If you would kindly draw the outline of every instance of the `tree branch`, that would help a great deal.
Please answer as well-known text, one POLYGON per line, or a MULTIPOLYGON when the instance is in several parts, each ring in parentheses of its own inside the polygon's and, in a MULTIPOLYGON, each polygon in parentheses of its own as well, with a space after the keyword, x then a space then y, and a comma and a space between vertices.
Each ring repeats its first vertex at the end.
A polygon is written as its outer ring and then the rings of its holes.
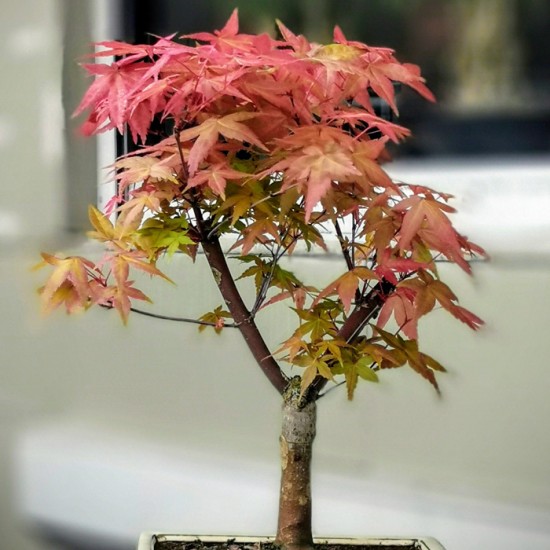
POLYGON ((287 378, 273 357, 255 323, 250 313, 247 309, 235 284, 234 279, 227 264, 226 259, 218 239, 214 237, 213 239, 200 241, 217 285, 235 322, 257 363, 268 379, 281 395, 289 384, 287 378))
MULTIPOLYGON (((349 344, 356 337, 367 324, 371 320, 376 317, 385 301, 385 297, 394 290, 395 286, 386 280, 383 280, 372 288, 365 298, 357 305, 341 327, 337 334, 337 338, 344 340, 349 344)), ((317 396, 329 380, 319 375, 314 380, 311 385, 312 395, 317 396)))
POLYGON ((383 280, 375 285, 361 302, 357 304, 353 311, 346 320, 338 332, 338 337, 349 343, 365 326, 368 322, 376 316, 384 303, 386 296, 394 290, 395 286, 386 280, 383 280))

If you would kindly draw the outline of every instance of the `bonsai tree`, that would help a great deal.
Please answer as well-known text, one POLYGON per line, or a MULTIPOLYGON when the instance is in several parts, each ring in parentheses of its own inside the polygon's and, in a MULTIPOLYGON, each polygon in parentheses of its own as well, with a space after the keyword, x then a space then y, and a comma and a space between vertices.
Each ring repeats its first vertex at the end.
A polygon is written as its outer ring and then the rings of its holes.
POLYGON ((398 62, 392 50, 348 40, 337 26, 332 44, 316 45, 277 22, 281 38, 239 33, 236 10, 221 31, 184 36, 184 42, 162 37, 154 45, 134 45, 116 41, 104 42, 96 57, 116 56, 114 63, 84 65, 94 79, 75 114, 88 113, 82 129, 87 136, 110 130, 128 131, 139 148, 119 158, 114 165, 118 191, 104 213, 90 205, 91 237, 105 243, 107 253, 98 263, 82 257, 43 254, 43 264, 53 268, 40 294, 46 312, 63 305, 70 314, 96 305, 115 309, 125 324, 136 301, 150 301, 129 276, 134 269, 167 280, 158 264, 161 257, 179 252, 194 258, 202 251, 224 304, 194 321, 219 331, 229 327, 240 331, 256 364, 282 398, 283 414, 281 438, 282 474, 276 542, 287 549, 306 550, 312 548, 310 470, 317 404, 327 384, 342 380, 350 400, 359 381, 375 382, 384 370, 409 366, 438 390, 435 373, 446 370, 439 362, 419 349, 417 329, 419 319, 439 306, 475 330, 483 321, 459 305, 455 293, 440 279, 435 261, 441 257, 470 273, 468 258, 484 251, 456 231, 449 219, 448 195, 423 186, 393 182, 380 165, 389 158, 387 144, 407 137, 410 130, 376 116, 370 97, 377 96, 397 111, 393 84, 400 83, 433 100, 417 66, 398 62), (325 228, 332 228, 341 248, 342 273, 319 289, 293 275, 283 260, 297 250, 325 249, 325 228), (296 319, 296 328, 276 351, 269 348, 255 321, 258 315, 268 315, 270 305, 286 300, 296 319), (247 282, 254 286, 255 298, 246 304, 241 290, 247 282), (153 123, 167 132, 152 144, 148 141, 153 123), (290 377, 280 362, 290 363, 294 377, 290 377), (237 262, 229 268, 229 255, 245 265, 239 270, 237 262))

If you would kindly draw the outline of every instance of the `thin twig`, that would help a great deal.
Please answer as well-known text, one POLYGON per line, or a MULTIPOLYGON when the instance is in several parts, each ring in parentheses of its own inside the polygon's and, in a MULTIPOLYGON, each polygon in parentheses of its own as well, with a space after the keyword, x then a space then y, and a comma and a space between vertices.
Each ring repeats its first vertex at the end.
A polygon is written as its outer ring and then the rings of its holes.
POLYGON ((317 400, 318 400, 325 396, 332 391, 345 384, 346 382, 347 381, 343 381, 341 382, 340 382, 326 390, 324 393, 320 394, 317 396, 317 400))
POLYGON ((345 240, 340 225, 336 219, 333 222, 338 240, 339 240, 340 245, 348 270, 351 271, 354 269, 354 264, 348 250, 345 245, 345 240))
POLYGON ((286 238, 290 231, 290 227, 287 227, 281 238, 281 242, 277 245, 277 249, 275 252, 271 252, 272 262, 269 274, 263 278, 262 284, 259 291, 254 304, 251 310, 251 319, 258 312, 266 298, 267 292, 271 284, 274 274, 275 269, 279 261, 293 244, 301 237, 301 233, 299 233, 291 239, 290 243, 283 247, 282 243, 286 238))
POLYGON ((187 186, 189 182, 189 175, 185 161, 181 144, 180 140, 180 136, 181 130, 179 126, 180 125, 176 125, 174 132, 175 137, 181 164, 182 172, 184 181, 187 186))
MULTIPOLYGON (((203 321, 196 319, 164 315, 151 312, 132 307, 130 307, 130 311, 141 315, 163 320, 175 321, 214 327, 219 326, 213 322, 203 321)), ((228 323, 223 325, 223 328, 237 328, 240 326, 236 323, 228 323)), ((114 306, 106 304, 101 304, 101 307, 108 309, 114 309, 114 306)))
MULTIPOLYGON (((340 225, 336 219, 333 222, 338 240, 340 244, 341 250, 345 260, 348 270, 351 271, 355 268, 355 257, 353 245, 353 241, 355 237, 355 221, 353 222, 352 237, 352 251, 351 256, 349 250, 346 246, 344 237, 340 225)), ((357 288, 355 291, 355 302, 360 303, 364 294, 357 288)))

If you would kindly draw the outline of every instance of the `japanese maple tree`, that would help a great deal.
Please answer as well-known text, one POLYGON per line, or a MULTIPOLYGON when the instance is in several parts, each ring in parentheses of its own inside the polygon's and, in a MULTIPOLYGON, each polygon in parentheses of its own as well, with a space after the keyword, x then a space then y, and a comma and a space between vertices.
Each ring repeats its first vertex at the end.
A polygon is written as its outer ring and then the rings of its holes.
POLYGON ((224 303, 195 322, 221 330, 228 326, 240 330, 257 364, 283 399, 281 492, 277 542, 286 548, 305 549, 312 547, 309 467, 315 428, 316 403, 327 383, 343 379, 350 400, 360 379, 375 382, 384 370, 409 366, 438 390, 435 373, 446 370, 437 360, 419 350, 418 320, 439 306, 475 330, 483 323, 477 316, 459 305, 455 294, 439 277, 435 261, 441 257, 470 273, 469 258, 485 252, 455 230, 449 219, 448 195, 423 186, 393 182, 381 166, 388 158, 386 146, 409 136, 409 130, 377 116, 370 100, 375 94, 397 111, 393 84, 400 83, 433 100, 417 66, 396 61, 393 50, 348 40, 337 26, 331 45, 314 44, 278 23, 281 39, 239 33, 236 10, 221 31, 160 39, 152 45, 134 45, 116 41, 102 42, 97 59, 116 57, 117 61, 84 65, 94 78, 76 113, 88 112, 82 128, 87 136, 111 130, 128 131, 139 148, 115 161, 117 191, 105 213, 90 206, 91 237, 105 243, 106 253, 99 263, 77 256, 42 255, 52 271, 40 294, 46 312, 63 305, 70 314, 96 305, 116 309, 125 324, 137 301, 150 301, 129 276, 134 269, 167 280, 158 265, 160 257, 178 252, 194 258, 202 250, 224 303), (332 228, 341 248, 342 274, 319 289, 286 270, 280 262, 297 249, 325 248, 326 228, 332 228), (268 314, 269 306, 286 300, 296 316, 296 328, 277 350, 270 350, 256 324, 256 316, 268 314), (171 130, 153 145, 146 143, 154 119, 171 130), (247 305, 235 279, 250 280, 256 298, 247 305), (228 254, 240 259, 244 268, 235 273, 228 267, 228 254), (289 379, 279 362, 288 361, 299 375, 289 379), (231 247, 225 251, 220 240, 228 235, 231 247))

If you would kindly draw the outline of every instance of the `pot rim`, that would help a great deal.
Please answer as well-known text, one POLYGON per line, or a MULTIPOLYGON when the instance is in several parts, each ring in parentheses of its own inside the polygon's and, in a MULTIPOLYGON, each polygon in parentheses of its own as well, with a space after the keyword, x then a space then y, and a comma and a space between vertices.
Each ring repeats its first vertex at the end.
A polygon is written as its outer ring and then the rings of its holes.
MULTIPOLYGON (((204 542, 221 542, 229 539, 244 543, 251 543, 256 542, 267 543, 275 541, 275 537, 271 536, 245 536, 223 535, 185 535, 179 534, 146 532, 141 535, 139 541, 137 550, 154 550, 154 543, 164 541, 182 542, 200 540, 204 542)), ((354 545, 379 544, 390 543, 396 546, 402 545, 404 547, 415 543, 419 544, 422 550, 445 550, 443 546, 435 539, 431 537, 389 537, 314 537, 314 543, 321 544, 339 544, 354 545)))

